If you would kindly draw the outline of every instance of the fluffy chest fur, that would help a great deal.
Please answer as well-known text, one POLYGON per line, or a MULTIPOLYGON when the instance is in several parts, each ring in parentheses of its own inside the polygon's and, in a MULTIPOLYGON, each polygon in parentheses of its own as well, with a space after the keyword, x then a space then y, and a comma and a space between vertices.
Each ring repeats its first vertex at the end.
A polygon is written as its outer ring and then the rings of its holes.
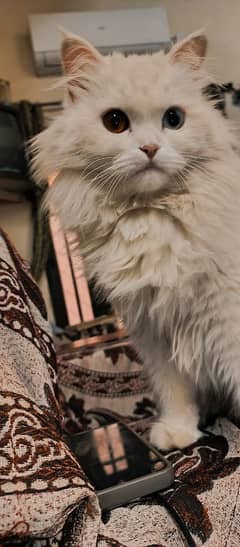
MULTIPOLYGON (((211 359, 212 365, 211 370, 218 369, 220 375, 224 361, 224 340, 222 334, 232 320, 227 310, 223 318, 223 309, 233 309, 238 297, 229 280, 220 270, 221 256, 211 250, 204 240, 204 235, 196 221, 197 217, 193 203, 184 197, 184 203, 179 202, 179 208, 139 208, 123 214, 115 224, 108 223, 109 231, 107 235, 104 219, 96 232, 104 234, 102 242, 99 235, 98 245, 93 249, 85 248, 86 257, 90 275, 94 276, 125 321, 130 333, 136 336, 136 343, 140 346, 145 360, 149 358, 150 348, 158 354, 162 334, 166 335, 169 342, 171 355, 178 358, 178 368, 193 372, 195 379, 205 365, 205 361, 211 359), (215 352, 216 338, 223 355, 222 364, 218 361, 220 352, 215 352), (148 350, 145 356, 144 347, 148 350)), ((233 337, 239 336, 234 323, 232 329, 233 337)), ((107 214, 101 217, 106 220, 107 214)))
POLYGON ((188 197, 178 196, 178 198, 172 196, 167 203, 144 207, 138 206, 134 209, 126 210, 119 218, 105 224, 106 215, 102 215, 102 223, 98 226, 96 234, 100 234, 94 240, 95 250, 86 245, 85 253, 89 267, 90 275, 96 277, 107 294, 114 300, 130 297, 138 291, 150 288, 165 295, 170 291, 177 292, 182 290, 185 285, 190 283, 193 277, 207 271, 211 266, 210 253, 204 247, 199 234, 193 230, 194 205, 188 197))

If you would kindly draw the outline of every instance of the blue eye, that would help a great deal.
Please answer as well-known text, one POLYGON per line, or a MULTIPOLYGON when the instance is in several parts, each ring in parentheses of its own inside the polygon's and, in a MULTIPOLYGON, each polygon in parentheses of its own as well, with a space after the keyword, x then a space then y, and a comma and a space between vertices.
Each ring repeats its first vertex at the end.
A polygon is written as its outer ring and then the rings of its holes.
POLYGON ((176 130, 180 129, 183 125, 185 121, 185 114, 184 110, 179 107, 174 106, 169 108, 165 111, 165 112, 163 116, 162 121, 163 128, 167 128, 169 129, 176 130))

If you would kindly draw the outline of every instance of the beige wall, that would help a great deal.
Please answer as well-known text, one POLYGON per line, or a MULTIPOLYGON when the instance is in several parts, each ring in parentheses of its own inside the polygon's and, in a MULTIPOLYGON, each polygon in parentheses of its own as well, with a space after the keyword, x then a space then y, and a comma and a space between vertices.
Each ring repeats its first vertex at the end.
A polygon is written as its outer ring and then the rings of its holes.
MULTIPOLYGON (((162 5, 166 7, 172 35, 177 32, 186 34, 201 27, 206 27, 209 40, 209 66, 215 66, 215 71, 220 81, 233 81, 240 84, 240 0, 152 0, 148 3, 148 0, 65 0, 0 0, 0 78, 8 79, 11 83, 12 100, 28 99, 32 101, 54 100, 60 98, 60 91, 50 91, 49 87, 53 82, 54 78, 39 78, 35 77, 28 34, 27 13, 42 12, 73 11, 77 10, 157 6, 162 5)), ((31 212, 29 204, 21 204, 14 206, 0 204, 0 224, 6 229, 18 248, 25 258, 30 258, 31 252, 31 212)), ((240 109, 233 109, 233 116, 240 117, 240 109)))
POLYGON ((240 65, 239 61, 240 35, 239 31, 240 23, 240 0, 159 0, 118 0, 28 0, 1 0, 0 5, 0 77, 9 79, 11 83, 13 100, 28 99, 35 101, 59 97, 59 91, 49 92, 48 87, 53 82, 53 78, 35 78, 28 36, 27 13, 66 11, 86 9, 95 9, 141 7, 162 5, 166 7, 168 14, 171 32, 174 33, 178 31, 185 34, 205 25, 209 38, 209 55, 214 63, 217 73, 221 80, 229 80, 240 81, 240 65))

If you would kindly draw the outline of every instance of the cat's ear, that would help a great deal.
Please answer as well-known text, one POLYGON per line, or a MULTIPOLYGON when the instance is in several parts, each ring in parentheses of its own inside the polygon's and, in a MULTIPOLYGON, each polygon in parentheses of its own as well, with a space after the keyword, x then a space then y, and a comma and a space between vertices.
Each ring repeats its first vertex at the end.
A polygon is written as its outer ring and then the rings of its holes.
POLYGON ((62 36, 61 55, 63 70, 66 77, 69 95, 72 102, 78 94, 80 89, 87 90, 89 68, 91 68, 102 61, 103 57, 97 50, 97 49, 84 39, 70 33, 67 33, 65 30, 61 29, 62 36))
POLYGON ((190 35, 182 41, 178 43, 170 50, 169 55, 170 61, 173 63, 179 63, 184 64, 192 70, 198 70, 201 66, 206 56, 207 48, 207 39, 203 32, 197 32, 190 35))

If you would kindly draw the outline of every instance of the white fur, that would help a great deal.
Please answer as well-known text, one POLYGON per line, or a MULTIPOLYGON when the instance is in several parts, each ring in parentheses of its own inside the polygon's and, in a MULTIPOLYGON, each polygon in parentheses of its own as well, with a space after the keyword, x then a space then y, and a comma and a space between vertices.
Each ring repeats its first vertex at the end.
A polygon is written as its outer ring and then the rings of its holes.
POLYGON ((89 274, 97 279, 98 284, 123 318, 145 362, 157 401, 161 409, 161 417, 152 430, 152 441, 161 448, 180 447, 195 441, 199 435, 198 425, 199 417, 197 398, 199 392, 207 392, 210 386, 231 395, 235 414, 240 415, 240 160, 233 147, 234 137, 228 123, 202 94, 202 89, 208 80, 202 70, 193 71, 183 63, 176 62, 160 53, 152 55, 123 57, 118 53, 100 60, 86 69, 87 89, 78 90, 78 97, 49 128, 36 139, 35 171, 39 180, 54 172, 60 172, 49 194, 49 202, 61 217, 64 227, 78 231, 89 274), (101 114, 112 107, 126 111, 131 123, 131 130, 117 135, 108 132, 102 123, 101 114), (186 110, 186 123, 177 131, 162 128, 162 114, 173 104, 186 110), (154 159, 154 170, 142 171, 149 161, 138 146, 156 142, 160 147, 154 159))

